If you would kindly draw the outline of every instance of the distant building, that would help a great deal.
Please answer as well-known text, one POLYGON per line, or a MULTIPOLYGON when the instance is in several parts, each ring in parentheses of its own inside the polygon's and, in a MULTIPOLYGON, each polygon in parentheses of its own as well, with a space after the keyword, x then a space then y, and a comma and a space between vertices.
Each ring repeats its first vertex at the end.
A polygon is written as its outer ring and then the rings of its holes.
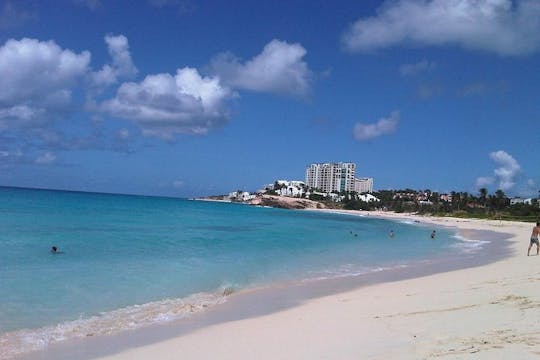
POLYGON ((519 197, 515 197, 515 198, 510 199, 510 205, 522 204, 531 205, 532 205, 532 198, 530 198, 524 199, 519 197))
POLYGON ((309 165, 306 169, 306 184, 308 187, 318 189, 326 193, 345 191, 355 191, 355 176, 356 164, 339 162, 340 163, 316 163, 309 165))
POLYGON ((356 178, 354 184, 354 191, 360 194, 365 193, 372 193, 373 191, 373 178, 356 178))
POLYGON ((296 180, 293 180, 289 181, 289 186, 303 187, 305 186, 305 182, 303 181, 296 180))
POLYGON ((277 180, 278 184, 281 185, 281 189, 276 190, 277 193, 282 196, 295 197, 301 197, 305 192, 305 186, 304 182, 292 180, 293 181, 281 180, 277 180))
POLYGON ((256 196, 244 191, 236 191, 229 193, 229 195, 228 196, 230 200, 235 201, 243 201, 243 202, 251 200, 255 198, 256 196))
POLYGON ((439 197, 441 201, 448 202, 452 202, 452 196, 449 194, 443 193, 445 194, 440 194, 440 197, 439 197))
POLYGON ((276 194, 281 196, 296 197, 302 197, 305 193, 305 184, 303 181, 295 180, 276 180, 274 184, 265 185, 265 190, 261 190, 260 192, 263 193, 266 191, 271 190, 275 191, 276 194))
POLYGON ((359 195, 359 200, 366 202, 378 202, 381 200, 376 197, 370 194, 361 194, 363 195, 359 195))

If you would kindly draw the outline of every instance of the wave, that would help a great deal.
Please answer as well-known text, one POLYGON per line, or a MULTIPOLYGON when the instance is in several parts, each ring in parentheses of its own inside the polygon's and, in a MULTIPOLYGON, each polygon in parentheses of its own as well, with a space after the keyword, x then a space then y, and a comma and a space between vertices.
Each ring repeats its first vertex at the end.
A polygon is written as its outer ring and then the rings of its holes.
POLYGON ((486 240, 479 240, 466 238, 458 234, 456 234, 451 236, 459 241, 451 245, 451 247, 457 248, 466 253, 475 253, 483 249, 485 245, 491 243, 490 241, 486 240))
POLYGON ((402 219, 397 219, 396 221, 399 223, 409 225, 413 225, 417 226, 420 225, 424 225, 420 220, 416 220, 402 219))
POLYGON ((64 322, 56 325, 33 329, 23 329, 0 334, 0 359, 11 359, 24 353, 44 349, 49 345, 67 340, 95 336, 116 334, 122 331, 136 329, 153 324, 168 322, 184 318, 205 310, 210 307, 220 304, 226 301, 227 296, 234 292, 234 286, 224 286, 219 292, 211 293, 198 293, 184 298, 168 299, 146 303, 141 305, 134 305, 111 311, 105 312, 86 318, 64 322))
POLYGON ((411 220, 408 220, 400 219, 396 221, 399 223, 405 224, 410 225, 412 225, 416 223, 411 220))
POLYGON ((406 268, 410 265, 404 264, 399 264, 387 266, 379 267, 363 268, 359 268, 352 264, 347 264, 335 269, 328 270, 315 272, 311 274, 311 276, 303 280, 303 282, 309 282, 342 278, 360 276, 368 274, 373 273, 389 270, 399 269, 406 268))

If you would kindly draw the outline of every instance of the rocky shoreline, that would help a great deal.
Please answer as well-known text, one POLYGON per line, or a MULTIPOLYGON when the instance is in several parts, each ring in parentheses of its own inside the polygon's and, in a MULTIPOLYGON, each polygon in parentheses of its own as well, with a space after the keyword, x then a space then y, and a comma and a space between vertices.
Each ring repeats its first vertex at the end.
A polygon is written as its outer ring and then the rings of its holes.
POLYGON ((202 198, 198 198, 195 200, 207 201, 230 202, 237 202, 255 206, 265 206, 277 208, 290 209, 323 209, 327 208, 324 204, 320 202, 302 198, 297 198, 280 196, 270 195, 261 195, 245 202, 234 201, 229 199, 225 196, 210 196, 202 198))

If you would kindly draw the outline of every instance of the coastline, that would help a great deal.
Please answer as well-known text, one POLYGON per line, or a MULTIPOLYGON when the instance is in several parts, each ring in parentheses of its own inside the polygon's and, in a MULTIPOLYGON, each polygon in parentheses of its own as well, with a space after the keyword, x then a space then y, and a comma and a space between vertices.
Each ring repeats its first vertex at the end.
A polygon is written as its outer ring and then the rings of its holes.
MULTIPOLYGON (((522 260, 530 224, 480 220, 419 217, 406 214, 369 213, 369 216, 418 221, 427 224, 455 227, 463 232, 481 230, 511 233, 510 255, 480 266, 456 270, 450 267, 434 274, 409 273, 382 283, 380 278, 360 284, 348 281, 331 281, 311 289, 312 293, 306 296, 305 288, 267 289, 253 293, 240 293, 232 296, 229 302, 186 321, 180 326, 176 324, 163 325, 106 339, 98 338, 53 346, 47 351, 28 357, 29 359, 70 358, 77 352, 76 358, 126 359, 139 358, 173 359, 179 353, 182 357, 198 359, 211 358, 219 354, 219 358, 315 358, 428 358, 444 356, 452 357, 472 353, 478 356, 501 354, 535 355, 539 348, 526 339, 539 333, 539 324, 521 314, 538 309, 540 292, 527 284, 540 281, 536 256, 522 260), (263 308, 257 297, 267 303, 276 302, 270 309, 263 308), (521 319, 513 328, 507 323, 516 318, 521 319), (467 329, 468 333, 461 333, 460 328, 467 329), (422 320, 428 326, 422 327, 422 320)), ((349 214, 367 216, 366 212, 344 211, 349 214)), ((343 212, 339 210, 316 210, 320 211, 343 212)))

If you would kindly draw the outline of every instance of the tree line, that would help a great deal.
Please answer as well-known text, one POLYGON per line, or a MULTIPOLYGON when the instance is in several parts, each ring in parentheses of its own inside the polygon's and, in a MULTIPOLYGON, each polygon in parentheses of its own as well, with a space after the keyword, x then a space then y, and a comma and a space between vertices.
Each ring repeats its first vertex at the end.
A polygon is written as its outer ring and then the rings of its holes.
POLYGON ((385 210, 397 212, 412 212, 421 214, 441 216, 472 217, 532 221, 537 221, 540 217, 540 211, 538 199, 533 199, 531 204, 520 203, 511 205, 509 199, 502 189, 490 194, 486 188, 481 188, 477 194, 473 194, 466 192, 458 192, 454 191, 448 194, 441 194, 435 191, 406 189, 400 190, 383 190, 372 193, 381 201, 377 202, 366 202, 359 199, 355 193, 347 193, 341 204, 344 209, 365 210, 385 210))

